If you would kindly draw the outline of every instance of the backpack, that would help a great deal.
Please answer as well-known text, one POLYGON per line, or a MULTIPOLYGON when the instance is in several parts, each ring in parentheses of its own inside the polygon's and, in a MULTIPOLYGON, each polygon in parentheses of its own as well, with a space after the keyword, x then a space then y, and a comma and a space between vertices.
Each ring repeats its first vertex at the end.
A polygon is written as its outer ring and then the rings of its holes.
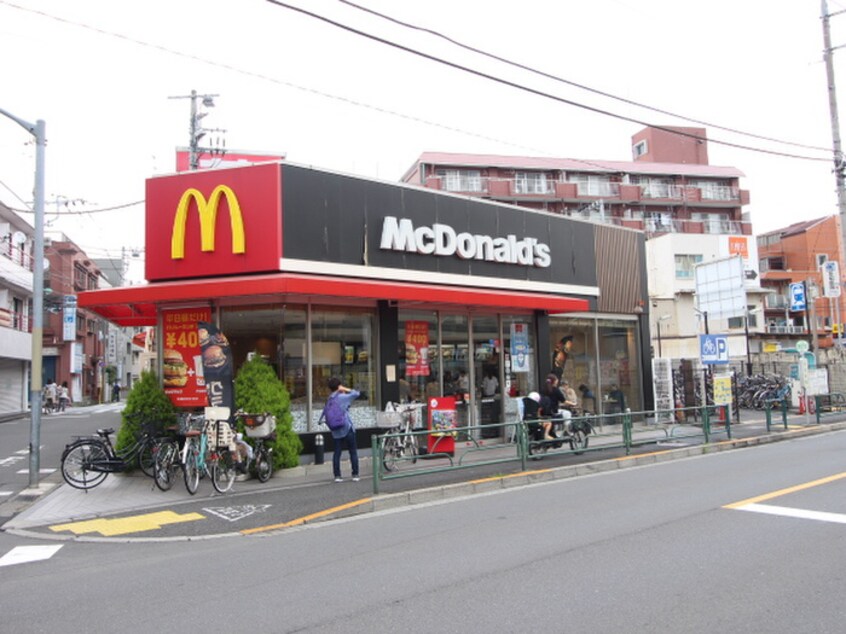
POLYGON ((336 397, 329 397, 323 411, 327 426, 331 430, 335 430, 342 429, 346 424, 346 411, 342 406, 340 400, 336 397))

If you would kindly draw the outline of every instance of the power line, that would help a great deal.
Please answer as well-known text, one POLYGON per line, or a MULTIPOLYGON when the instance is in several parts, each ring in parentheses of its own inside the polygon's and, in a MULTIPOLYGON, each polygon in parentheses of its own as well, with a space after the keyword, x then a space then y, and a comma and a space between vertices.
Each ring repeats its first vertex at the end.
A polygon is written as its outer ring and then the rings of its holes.
MULTIPOLYGON (((118 210, 146 203, 142 198, 142 200, 130 202, 108 207, 93 209, 76 211, 72 211, 68 209, 64 211, 55 211, 53 212, 45 211, 45 215, 65 216, 70 215, 87 215, 118 210)), ((12 209, 19 213, 34 213, 31 209, 12 209)))
POLYGON ((309 16, 341 29, 434 62, 525 92, 582 109, 587 111, 662 131, 693 139, 755 152, 789 158, 822 162, 829 162, 831 158, 821 158, 782 152, 714 139, 706 139, 697 135, 678 130, 652 124, 636 118, 618 114, 602 109, 568 99, 459 64, 438 57, 360 30, 299 7, 293 6, 277 0, 266 0, 272 4, 309 16))
MULTIPOLYGON (((400 20, 347 0, 337 0, 341 3, 410 29, 426 33, 441 39, 461 48, 531 73, 605 97, 664 115, 720 130, 740 135, 791 146, 829 152, 830 148, 823 147, 793 142, 723 126, 665 110, 594 88, 502 57, 465 44, 437 31, 406 22, 400 20)), ((277 2, 270 1, 275 4, 282 4, 277 2)))

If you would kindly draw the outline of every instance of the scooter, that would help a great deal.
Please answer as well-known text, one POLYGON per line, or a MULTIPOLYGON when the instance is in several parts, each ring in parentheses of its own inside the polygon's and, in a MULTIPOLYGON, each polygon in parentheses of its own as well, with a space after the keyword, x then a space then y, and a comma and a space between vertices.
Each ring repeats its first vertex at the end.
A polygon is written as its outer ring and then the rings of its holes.
POLYGON ((538 458, 549 451, 559 449, 567 443, 574 454, 580 455, 587 449, 589 444, 588 435, 594 431, 588 418, 574 417, 567 423, 561 418, 552 420, 553 426, 550 432, 552 439, 544 439, 543 421, 533 421, 527 422, 528 440, 528 450, 530 455, 538 458))

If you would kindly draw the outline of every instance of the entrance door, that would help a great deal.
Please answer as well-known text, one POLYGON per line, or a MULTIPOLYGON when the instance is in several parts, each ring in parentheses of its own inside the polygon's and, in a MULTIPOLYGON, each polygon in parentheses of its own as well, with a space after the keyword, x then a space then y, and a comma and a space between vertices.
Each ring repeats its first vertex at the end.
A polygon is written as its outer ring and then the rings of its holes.
POLYGON ((500 363, 501 353, 501 340, 498 316, 475 316, 472 320, 472 332, 474 375, 477 398, 477 419, 482 427, 481 432, 482 438, 493 438, 503 435, 500 426, 502 407, 502 368, 500 363))

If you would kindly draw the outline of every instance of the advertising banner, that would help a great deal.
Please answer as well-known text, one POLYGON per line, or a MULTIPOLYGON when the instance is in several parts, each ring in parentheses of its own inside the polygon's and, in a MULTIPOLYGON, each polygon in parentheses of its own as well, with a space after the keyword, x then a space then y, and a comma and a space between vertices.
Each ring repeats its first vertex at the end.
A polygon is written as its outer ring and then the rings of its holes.
POLYGON ((511 368, 513 373, 527 373, 529 370, 529 358, 528 325, 524 323, 513 323, 510 328, 511 332, 510 344, 511 352, 511 368))
POLYGON ((65 295, 63 299, 63 341, 76 341, 76 327, 77 297, 74 295, 65 295))
POLYGON ((429 326, 428 322, 422 321, 405 321, 405 346, 406 368, 406 376, 429 376, 430 372, 429 361, 429 341, 428 330, 429 326))
POLYGON ((429 453, 446 453, 452 455, 454 451, 457 420, 456 401, 453 396, 429 398, 428 403, 429 424, 428 447, 429 453))
POLYGON ((202 365, 208 400, 208 405, 214 407, 228 407, 230 411, 230 420, 235 411, 233 375, 233 361, 231 349, 228 341, 222 332, 214 325, 208 322, 201 321, 196 324, 201 351, 202 365))
POLYGON ((163 381, 164 389, 174 406, 188 408, 203 407, 208 406, 197 323, 210 320, 210 308, 189 308, 191 309, 162 310, 164 343, 163 358, 163 381))

